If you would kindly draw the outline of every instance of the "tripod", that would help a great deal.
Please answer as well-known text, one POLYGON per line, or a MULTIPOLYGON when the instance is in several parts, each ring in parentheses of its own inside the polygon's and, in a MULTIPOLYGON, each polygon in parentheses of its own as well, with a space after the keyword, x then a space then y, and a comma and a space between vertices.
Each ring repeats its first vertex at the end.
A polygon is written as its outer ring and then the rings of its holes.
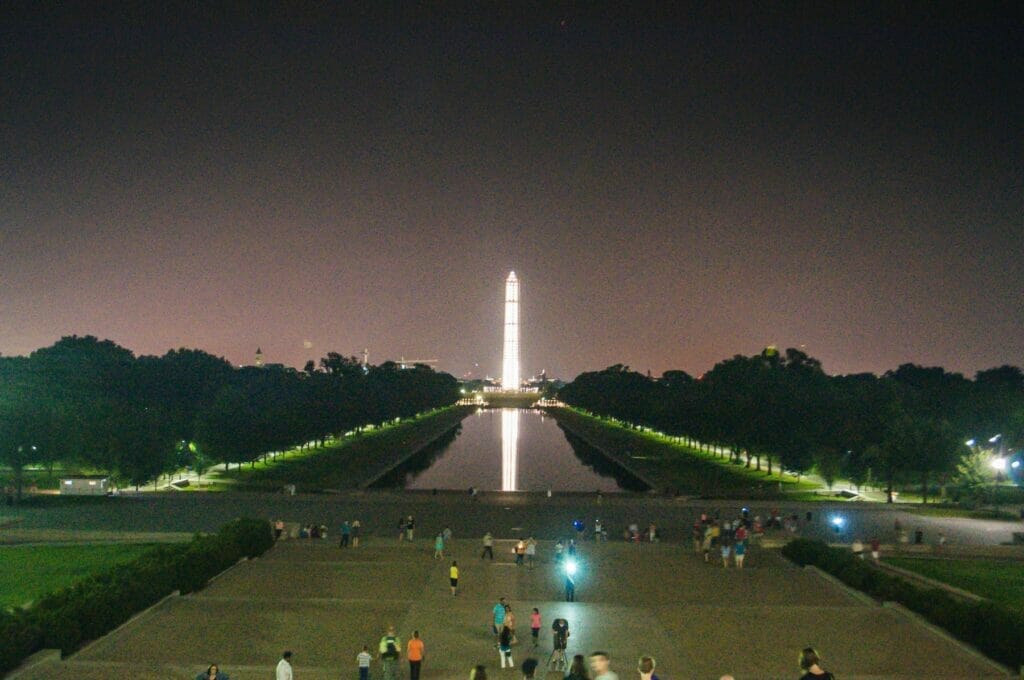
POLYGON ((548 660, 548 669, 565 671, 568 667, 565 651, 565 647, 556 647, 552 652, 548 660))

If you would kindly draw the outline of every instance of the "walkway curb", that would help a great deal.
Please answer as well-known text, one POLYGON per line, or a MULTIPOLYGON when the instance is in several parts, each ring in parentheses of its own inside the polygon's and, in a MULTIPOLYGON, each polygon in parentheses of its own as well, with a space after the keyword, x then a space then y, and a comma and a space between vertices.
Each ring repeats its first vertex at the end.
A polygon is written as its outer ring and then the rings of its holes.
POLYGON ((149 617, 158 608, 162 606, 171 599, 180 597, 180 590, 175 590, 146 609, 134 615, 114 629, 91 641, 81 648, 77 650, 67 657, 69 659, 90 649, 108 637, 117 633, 128 626, 139 621, 149 617))
POLYGON ((919 583, 927 587, 945 591, 954 596, 973 602, 985 602, 986 598, 948 584, 917 573, 897 566, 881 562, 874 567, 880 570, 910 581, 919 583))
POLYGON ((853 598, 866 605, 873 607, 878 607, 878 602, 868 595, 846 584, 836 577, 825 572, 813 565, 805 565, 803 569, 815 574, 824 580, 837 587, 853 598))
POLYGON ((953 644, 966 653, 976 659, 985 663, 998 672, 1008 677, 1015 678, 1019 675, 1000 663, 987 656, 974 647, 928 621, 924 617, 896 602, 886 601, 881 605, 885 608, 895 611, 941 638, 953 644))
POLYGON ((43 649, 29 656, 15 669, 3 677, 9 680, 14 680, 22 676, 31 669, 45 664, 58 663, 61 661, 61 651, 58 649, 43 649))

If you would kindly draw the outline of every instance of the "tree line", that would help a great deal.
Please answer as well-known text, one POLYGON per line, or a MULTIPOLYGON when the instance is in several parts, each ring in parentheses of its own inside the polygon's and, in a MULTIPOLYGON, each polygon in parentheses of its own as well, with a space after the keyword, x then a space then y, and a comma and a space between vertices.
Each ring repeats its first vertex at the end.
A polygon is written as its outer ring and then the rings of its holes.
POLYGON ((310 361, 302 372, 279 364, 262 367, 235 367, 223 359, 196 349, 175 349, 162 356, 138 356, 109 340, 71 335, 26 357, 0 357, 0 463, 12 468, 20 496, 24 468, 35 465, 71 464, 109 473, 124 483, 138 485, 188 465, 201 470, 215 463, 244 463, 275 451, 323 440, 363 426, 409 416, 456 402, 459 394, 456 378, 421 365, 405 370, 392 362, 364 368, 356 358, 330 352, 316 364, 310 361))
POLYGON ((737 355, 715 365, 712 370, 697 379, 682 371, 667 371, 657 379, 620 365, 582 374, 558 393, 561 399, 572 406, 686 439, 690 444, 712 451, 724 449, 733 462, 770 472, 778 467, 800 475, 814 470, 830 485, 841 476, 859 486, 869 483, 885 486, 890 503, 896 486, 919 483, 925 502, 931 489, 955 480, 974 487, 993 479, 983 458, 1024 442, 1024 375, 1019 367, 1004 366, 978 372, 972 380, 940 368, 905 364, 883 374, 827 375, 819 361, 798 350, 768 348, 759 355, 737 355), (994 445, 986 440, 999 434, 994 445))

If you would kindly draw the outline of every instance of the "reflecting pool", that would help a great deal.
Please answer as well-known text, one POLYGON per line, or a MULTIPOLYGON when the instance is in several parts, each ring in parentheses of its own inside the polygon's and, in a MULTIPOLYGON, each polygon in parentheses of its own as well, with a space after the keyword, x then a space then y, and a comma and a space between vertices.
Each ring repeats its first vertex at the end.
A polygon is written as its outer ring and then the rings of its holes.
POLYGON ((373 486, 424 490, 439 489, 468 489, 514 491, 558 491, 611 492, 646 489, 644 485, 599 453, 564 432, 555 421, 542 410, 508 409, 482 409, 463 420, 460 426, 373 486))

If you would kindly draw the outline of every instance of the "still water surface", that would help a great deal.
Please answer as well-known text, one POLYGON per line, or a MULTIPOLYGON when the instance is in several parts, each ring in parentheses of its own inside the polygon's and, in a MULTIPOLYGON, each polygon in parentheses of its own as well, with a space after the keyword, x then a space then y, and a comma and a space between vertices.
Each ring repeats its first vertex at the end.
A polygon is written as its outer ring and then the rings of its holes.
POLYGON ((592 491, 614 492, 636 487, 636 482, 589 448, 578 444, 576 452, 555 420, 539 410, 513 409, 484 409, 462 420, 460 433, 432 451, 422 455, 391 475, 383 485, 425 490, 436 489, 467 489, 471 486, 481 490, 526 491, 592 491))

